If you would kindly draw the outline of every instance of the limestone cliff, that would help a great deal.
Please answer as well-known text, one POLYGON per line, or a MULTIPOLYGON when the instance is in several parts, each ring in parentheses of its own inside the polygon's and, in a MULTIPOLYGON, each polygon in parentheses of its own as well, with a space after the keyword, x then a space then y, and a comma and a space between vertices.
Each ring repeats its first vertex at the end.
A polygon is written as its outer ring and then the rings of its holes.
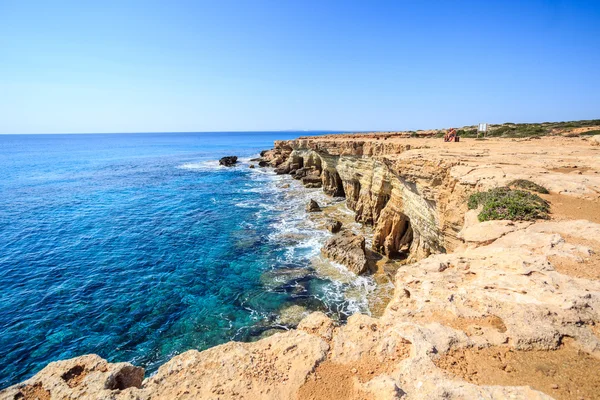
POLYGON ((312 170, 320 177, 324 192, 333 196, 345 197, 347 207, 356 212, 356 220, 374 226, 373 249, 388 256, 395 256, 402 252, 408 253, 413 260, 422 259, 430 254, 451 251, 457 244, 456 235, 461 228, 462 220, 455 217, 464 213, 463 192, 456 193, 455 188, 456 181, 449 175, 450 168, 459 162, 455 160, 431 159, 422 157, 415 150, 420 146, 401 143, 388 143, 335 140, 298 139, 291 141, 276 142, 273 152, 281 155, 274 164, 282 174, 302 168, 312 170), (462 206, 458 209, 446 211, 447 199, 453 196, 459 197, 453 204, 462 206))
MULTIPOLYGON (((320 178, 323 191, 329 195, 345 197, 347 207, 354 211, 356 220, 374 226, 373 249, 391 258, 402 252, 408 254, 410 261, 420 260, 432 254, 453 252, 461 243, 458 234, 462 227, 467 197, 472 192, 504 184, 513 179, 534 177, 556 191, 560 187, 576 196, 597 198, 600 178, 596 175, 570 182, 571 178, 552 170, 552 163, 568 165, 562 152, 548 153, 547 148, 552 148, 557 140, 548 138, 532 141, 499 140, 481 143, 475 140, 452 147, 439 145, 444 143, 437 139, 393 139, 371 135, 347 137, 341 135, 330 137, 302 138, 289 141, 277 141, 271 153, 276 155, 273 163, 279 173, 292 173, 298 175, 299 171, 306 170, 320 178), (541 143, 545 150, 536 154, 534 150, 541 143), (522 159, 516 159, 517 148, 522 148, 522 159)), ((583 139, 573 139, 570 143, 573 150, 585 149, 585 161, 598 168, 598 159, 594 160, 588 143, 583 139)))

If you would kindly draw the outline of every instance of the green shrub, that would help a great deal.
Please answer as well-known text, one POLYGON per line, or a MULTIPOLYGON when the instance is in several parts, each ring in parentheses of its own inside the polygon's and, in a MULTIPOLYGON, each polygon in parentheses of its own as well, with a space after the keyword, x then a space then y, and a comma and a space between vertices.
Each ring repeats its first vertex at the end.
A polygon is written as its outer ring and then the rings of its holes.
POLYGON ((458 137, 473 138, 477 137, 477 130, 475 129, 458 129, 457 132, 458 137))
POLYGON ((504 187, 489 190, 486 192, 481 192, 471 195, 468 201, 468 205, 469 209, 475 209, 483 205, 482 211, 477 215, 480 222, 491 220, 524 220, 547 219, 549 210, 549 204, 537 195, 521 190, 514 190, 504 187))
POLYGON ((549 192, 546 188, 531 181, 522 179, 512 180, 508 185, 510 187, 515 187, 521 189, 532 191, 544 194, 549 194, 549 192))
POLYGON ((600 135, 600 130, 592 130, 585 132, 581 133, 581 135, 600 135))
POLYGON ((490 129, 487 136, 498 137, 511 137, 518 138, 523 137, 540 136, 545 135, 549 133, 548 129, 538 124, 519 124, 515 125, 503 125, 499 127, 490 129))

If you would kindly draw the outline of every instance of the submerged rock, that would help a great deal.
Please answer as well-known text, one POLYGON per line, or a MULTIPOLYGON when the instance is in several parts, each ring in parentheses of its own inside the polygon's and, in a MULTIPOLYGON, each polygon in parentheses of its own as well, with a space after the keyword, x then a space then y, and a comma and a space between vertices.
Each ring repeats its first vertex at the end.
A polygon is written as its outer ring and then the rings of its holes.
POLYGON ((304 307, 300 305, 293 305, 280 310, 277 320, 278 323, 286 326, 290 326, 294 327, 298 325, 302 319, 311 313, 304 307))
POLYGON ((238 157, 236 156, 225 156, 227 157, 223 157, 219 160, 219 164, 225 166, 229 167, 235 165, 237 162, 238 157))
POLYGON ((327 229, 334 234, 340 232, 341 228, 342 228, 342 224, 341 222, 337 220, 332 219, 327 222, 327 229))
POLYGON ((322 211, 319 205, 315 200, 311 199, 309 203, 306 207, 306 211, 309 212, 318 212, 322 211))
POLYGON ((355 234, 348 230, 344 230, 327 241, 321 250, 322 254, 326 257, 345 266, 351 271, 358 275, 366 273, 368 269, 365 248, 365 238, 361 235, 355 234))

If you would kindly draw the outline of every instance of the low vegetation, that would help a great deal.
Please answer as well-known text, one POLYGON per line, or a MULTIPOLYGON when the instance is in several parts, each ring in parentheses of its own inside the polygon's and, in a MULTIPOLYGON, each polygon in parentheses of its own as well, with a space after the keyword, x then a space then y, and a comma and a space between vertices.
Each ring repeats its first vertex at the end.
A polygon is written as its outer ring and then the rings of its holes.
POLYGON ((458 136, 462 137, 471 138, 476 138, 477 136, 477 129, 470 129, 464 128, 462 129, 458 129, 457 132, 458 136))
MULTIPOLYGON (((514 138, 537 137, 552 135, 560 135, 567 134, 574 130, 578 130, 574 134, 587 135, 596 135, 600 134, 600 119, 588 120, 557 122, 529 123, 515 123, 509 122, 501 124, 489 124, 486 137, 501 137, 514 138), (586 128, 591 130, 581 132, 581 128, 586 128)), ((478 137, 476 125, 457 128, 457 132, 458 136, 466 138, 474 138, 478 137)), ((447 130, 438 130, 435 135, 437 137, 443 137, 447 130)))
POLYGON ((482 211, 477 215, 480 222, 492 220, 525 220, 548 219, 549 204, 539 196, 523 190, 514 190, 507 187, 502 187, 489 190, 490 191, 476 193, 470 196, 468 203, 469 209, 476 209, 482 206, 482 211))
POLYGON ((512 138, 542 136, 550 134, 552 128, 544 126, 541 124, 505 124, 501 125, 495 125, 491 126, 487 136, 494 137, 514 137, 512 138))
POLYGON ((512 188, 513 187, 526 190, 532 191, 543 194, 549 194, 549 192, 546 188, 531 181, 522 179, 518 179, 510 182, 507 186, 512 188))
MULTIPOLYGON (((529 124, 524 124, 506 123, 499 125, 490 125, 490 130, 487 136, 498 137, 536 137, 550 135, 559 135, 570 132, 576 129, 585 128, 600 127, 600 120, 596 119, 597 120, 588 120, 557 122, 548 122, 529 124)), ((581 134, 585 134, 583 131, 581 134)))

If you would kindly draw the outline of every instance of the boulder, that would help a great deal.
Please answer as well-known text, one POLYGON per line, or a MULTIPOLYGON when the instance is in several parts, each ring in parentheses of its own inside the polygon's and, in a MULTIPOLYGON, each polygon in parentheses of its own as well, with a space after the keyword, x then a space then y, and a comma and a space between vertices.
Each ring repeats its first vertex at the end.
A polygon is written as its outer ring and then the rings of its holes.
POLYGON ((285 158, 281 156, 278 156, 276 157, 270 161, 270 165, 274 167, 277 167, 280 166, 283 162, 284 164, 285 158))
POLYGON ((293 175, 294 179, 300 179, 306 176, 310 170, 310 168, 302 167, 304 168, 298 168, 293 175))
POLYGON ((301 177, 301 181, 304 186, 308 188, 318 188, 322 187, 322 181, 320 176, 312 175, 308 175, 302 178, 301 177))
POLYGON ((254 169, 255 168, 254 164, 250 164, 249 167, 250 168, 254 169))
POLYGON ((327 229, 334 234, 340 232, 341 228, 342 228, 342 224, 340 221, 332 219, 329 219, 327 223, 327 229))
POLYGON ((263 160, 262 160, 258 162, 259 167, 266 167, 268 166, 268 162, 263 160))
POLYGON ((279 166, 275 169, 275 173, 279 175, 286 174, 288 174, 290 171, 290 167, 287 163, 279 166))
POLYGON ((118 394, 127 392, 131 388, 140 388, 144 377, 144 369, 127 363, 110 363, 96 355, 91 354, 60 361, 52 362, 31 378, 24 382, 10 387, 0 392, 0 399, 104 399, 115 398, 118 394))
POLYGON ((229 167, 234 166, 237 162, 238 157, 236 156, 225 156, 227 157, 223 157, 219 160, 219 164, 225 166, 229 167))
POLYGON ((261 159, 265 161, 273 166, 277 166, 286 160, 289 155, 286 150, 284 153, 281 149, 274 149, 270 150, 265 150, 260 153, 261 159))
POLYGON ((368 269, 365 248, 365 238, 361 235, 355 234, 348 230, 344 230, 327 241, 321 250, 322 254, 326 257, 345 266, 351 271, 358 275, 366 273, 368 269))
POLYGON ((306 207, 306 211, 309 212, 318 212, 322 211, 319 205, 315 200, 311 199, 309 203, 306 207))

